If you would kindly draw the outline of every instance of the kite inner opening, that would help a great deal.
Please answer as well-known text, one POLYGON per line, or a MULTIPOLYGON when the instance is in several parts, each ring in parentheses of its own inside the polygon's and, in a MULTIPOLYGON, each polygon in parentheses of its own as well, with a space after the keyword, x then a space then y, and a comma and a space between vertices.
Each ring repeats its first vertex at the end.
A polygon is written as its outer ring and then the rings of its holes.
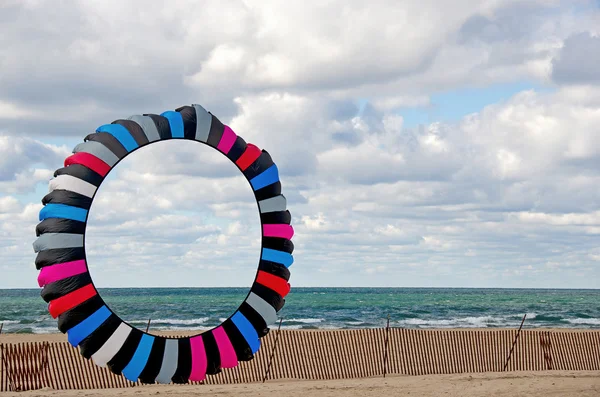
POLYGON ((149 333, 170 330, 179 335, 192 331, 211 329, 232 315, 246 297, 254 279, 260 255, 261 228, 260 218, 251 187, 235 165, 219 152, 201 143, 172 140, 154 143, 139 149, 125 158, 109 173, 97 192, 90 209, 86 231, 85 246, 89 271, 96 287, 110 309, 125 321, 145 331, 150 319, 149 333))

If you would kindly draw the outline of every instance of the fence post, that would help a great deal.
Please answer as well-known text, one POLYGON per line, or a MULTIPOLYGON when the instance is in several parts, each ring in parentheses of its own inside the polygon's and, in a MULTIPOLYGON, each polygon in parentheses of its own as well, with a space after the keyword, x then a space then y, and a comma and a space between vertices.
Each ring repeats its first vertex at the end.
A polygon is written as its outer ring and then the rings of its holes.
POLYGON ((1 342, 0 345, 0 392, 10 391, 7 388, 5 391, 5 384, 4 380, 5 378, 4 359, 5 361, 4 352, 4 346, 1 342))
POLYGON ((388 353, 389 337, 390 321, 390 317, 388 313, 387 320, 386 330, 385 347, 384 354, 383 371, 383 375, 384 379, 386 377, 387 369, 388 353))
POLYGON ((7 383, 7 387, 8 391, 19 391, 15 389, 15 388, 11 370, 9 367, 7 356, 8 355, 12 353, 12 348, 14 346, 8 345, 4 346, 3 345, 2 358, 3 358, 2 362, 4 370, 7 383), (11 353, 7 353, 10 349, 11 353))
POLYGON ((271 355, 269 359, 268 365, 267 369, 263 378, 263 382, 264 384, 266 380, 270 371, 271 366, 277 344, 279 337, 281 325, 282 325, 283 317, 281 317, 278 328, 271 355))
POLYGON ((506 371, 508 365, 512 355, 513 351, 518 339, 525 320, 526 318, 526 313, 523 317, 522 321, 519 328, 514 340, 505 364, 503 371, 506 371))
POLYGON ((0 323, 0 333, 1 335, 2 331, 4 323, 0 323))
POLYGON ((147 324, 146 332, 148 332, 151 320, 150 317, 147 324))
POLYGON ((547 367, 548 371, 553 369, 553 365, 551 339, 551 334, 550 332, 546 332, 546 338, 547 336, 546 343, 546 344, 548 352, 547 355, 545 351, 544 356, 546 360, 547 367))

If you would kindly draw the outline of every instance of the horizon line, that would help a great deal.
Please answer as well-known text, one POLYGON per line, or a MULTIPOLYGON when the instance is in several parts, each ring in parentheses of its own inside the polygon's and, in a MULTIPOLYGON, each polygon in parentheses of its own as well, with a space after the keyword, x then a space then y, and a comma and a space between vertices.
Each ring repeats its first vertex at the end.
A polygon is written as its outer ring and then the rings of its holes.
MULTIPOLYGON (((594 288, 589 287, 585 288, 577 287, 453 287, 413 286, 409 287, 405 286, 293 286, 292 290, 301 288, 306 289, 333 289, 355 288, 372 289, 489 289, 506 290, 510 289, 535 290, 600 290, 600 287, 594 288)), ((225 289, 229 288, 236 289, 251 289, 251 287, 243 286, 142 286, 94 286, 98 289, 218 289, 225 289)), ((38 287, 0 287, 0 290, 42 290, 38 287)))

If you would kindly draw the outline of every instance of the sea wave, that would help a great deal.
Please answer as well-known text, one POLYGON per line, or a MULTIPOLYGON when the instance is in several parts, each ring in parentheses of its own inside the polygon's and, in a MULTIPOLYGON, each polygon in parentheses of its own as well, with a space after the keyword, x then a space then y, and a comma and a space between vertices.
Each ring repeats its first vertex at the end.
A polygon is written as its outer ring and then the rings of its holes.
POLYGON ((295 330, 302 329, 303 326, 301 325, 283 325, 282 324, 281 329, 291 330, 295 330))
MULTIPOLYGON (((200 317, 202 318, 188 319, 151 319, 150 324, 162 324, 183 325, 201 325, 209 321, 211 319, 208 317, 200 317)), ((147 320, 134 320, 129 322, 132 324, 147 324, 147 320)))
POLYGON ((356 326, 368 324, 367 322, 361 321, 349 321, 344 324, 346 324, 354 326, 356 326))
POLYGON ((10 333, 17 334, 47 334, 56 333, 57 331, 55 326, 51 327, 49 326, 47 327, 25 326, 23 327, 19 327, 11 329, 4 329, 1 333, 12 334, 10 333))
POLYGON ((293 318, 289 319, 284 319, 283 323, 289 323, 293 322, 307 324, 313 324, 320 323, 326 321, 326 319, 320 318, 301 318, 295 319, 297 318, 293 318))
POLYGON ((0 320, 0 324, 1 323, 5 325, 18 324, 22 323, 18 320, 0 320))
POLYGON ((189 327, 179 326, 159 326, 153 327, 151 326, 148 332, 152 334, 153 331, 184 331, 188 332, 190 331, 194 331, 194 329, 189 327))
POLYGON ((56 328, 54 327, 31 327, 32 333, 37 334, 45 334, 56 333, 56 328))
POLYGON ((600 326, 600 318, 577 318, 573 319, 566 319, 564 320, 572 324, 583 325, 596 325, 600 326))
POLYGON ((507 325, 514 322, 507 321, 506 317, 482 316, 468 316, 470 317, 465 317, 445 319, 428 319, 412 318, 398 321, 397 324, 402 325, 432 328, 464 327, 481 328, 492 326, 497 327, 503 325, 507 325))
POLYGON ((535 322, 556 323, 560 323, 564 321, 565 320, 562 315, 561 315, 539 314, 535 316, 535 322))

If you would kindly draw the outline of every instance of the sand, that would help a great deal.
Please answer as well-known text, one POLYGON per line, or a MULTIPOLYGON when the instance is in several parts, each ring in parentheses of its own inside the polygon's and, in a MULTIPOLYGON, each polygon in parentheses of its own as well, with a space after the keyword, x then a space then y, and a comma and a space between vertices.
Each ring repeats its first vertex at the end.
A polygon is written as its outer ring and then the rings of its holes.
POLYGON ((82 397, 105 396, 139 397, 144 396, 196 396, 200 395, 224 397, 233 396, 265 396, 306 397, 319 396, 333 397, 408 396, 431 397, 435 396, 456 397, 508 396, 513 397, 523 396, 532 397, 596 397, 600 396, 600 372, 524 372, 448 375, 410 376, 396 376, 384 378, 326 381, 271 381, 264 384, 179 386, 148 386, 124 389, 65 391, 41 390, 17 393, 2 393, 5 397, 46 396, 82 397))

